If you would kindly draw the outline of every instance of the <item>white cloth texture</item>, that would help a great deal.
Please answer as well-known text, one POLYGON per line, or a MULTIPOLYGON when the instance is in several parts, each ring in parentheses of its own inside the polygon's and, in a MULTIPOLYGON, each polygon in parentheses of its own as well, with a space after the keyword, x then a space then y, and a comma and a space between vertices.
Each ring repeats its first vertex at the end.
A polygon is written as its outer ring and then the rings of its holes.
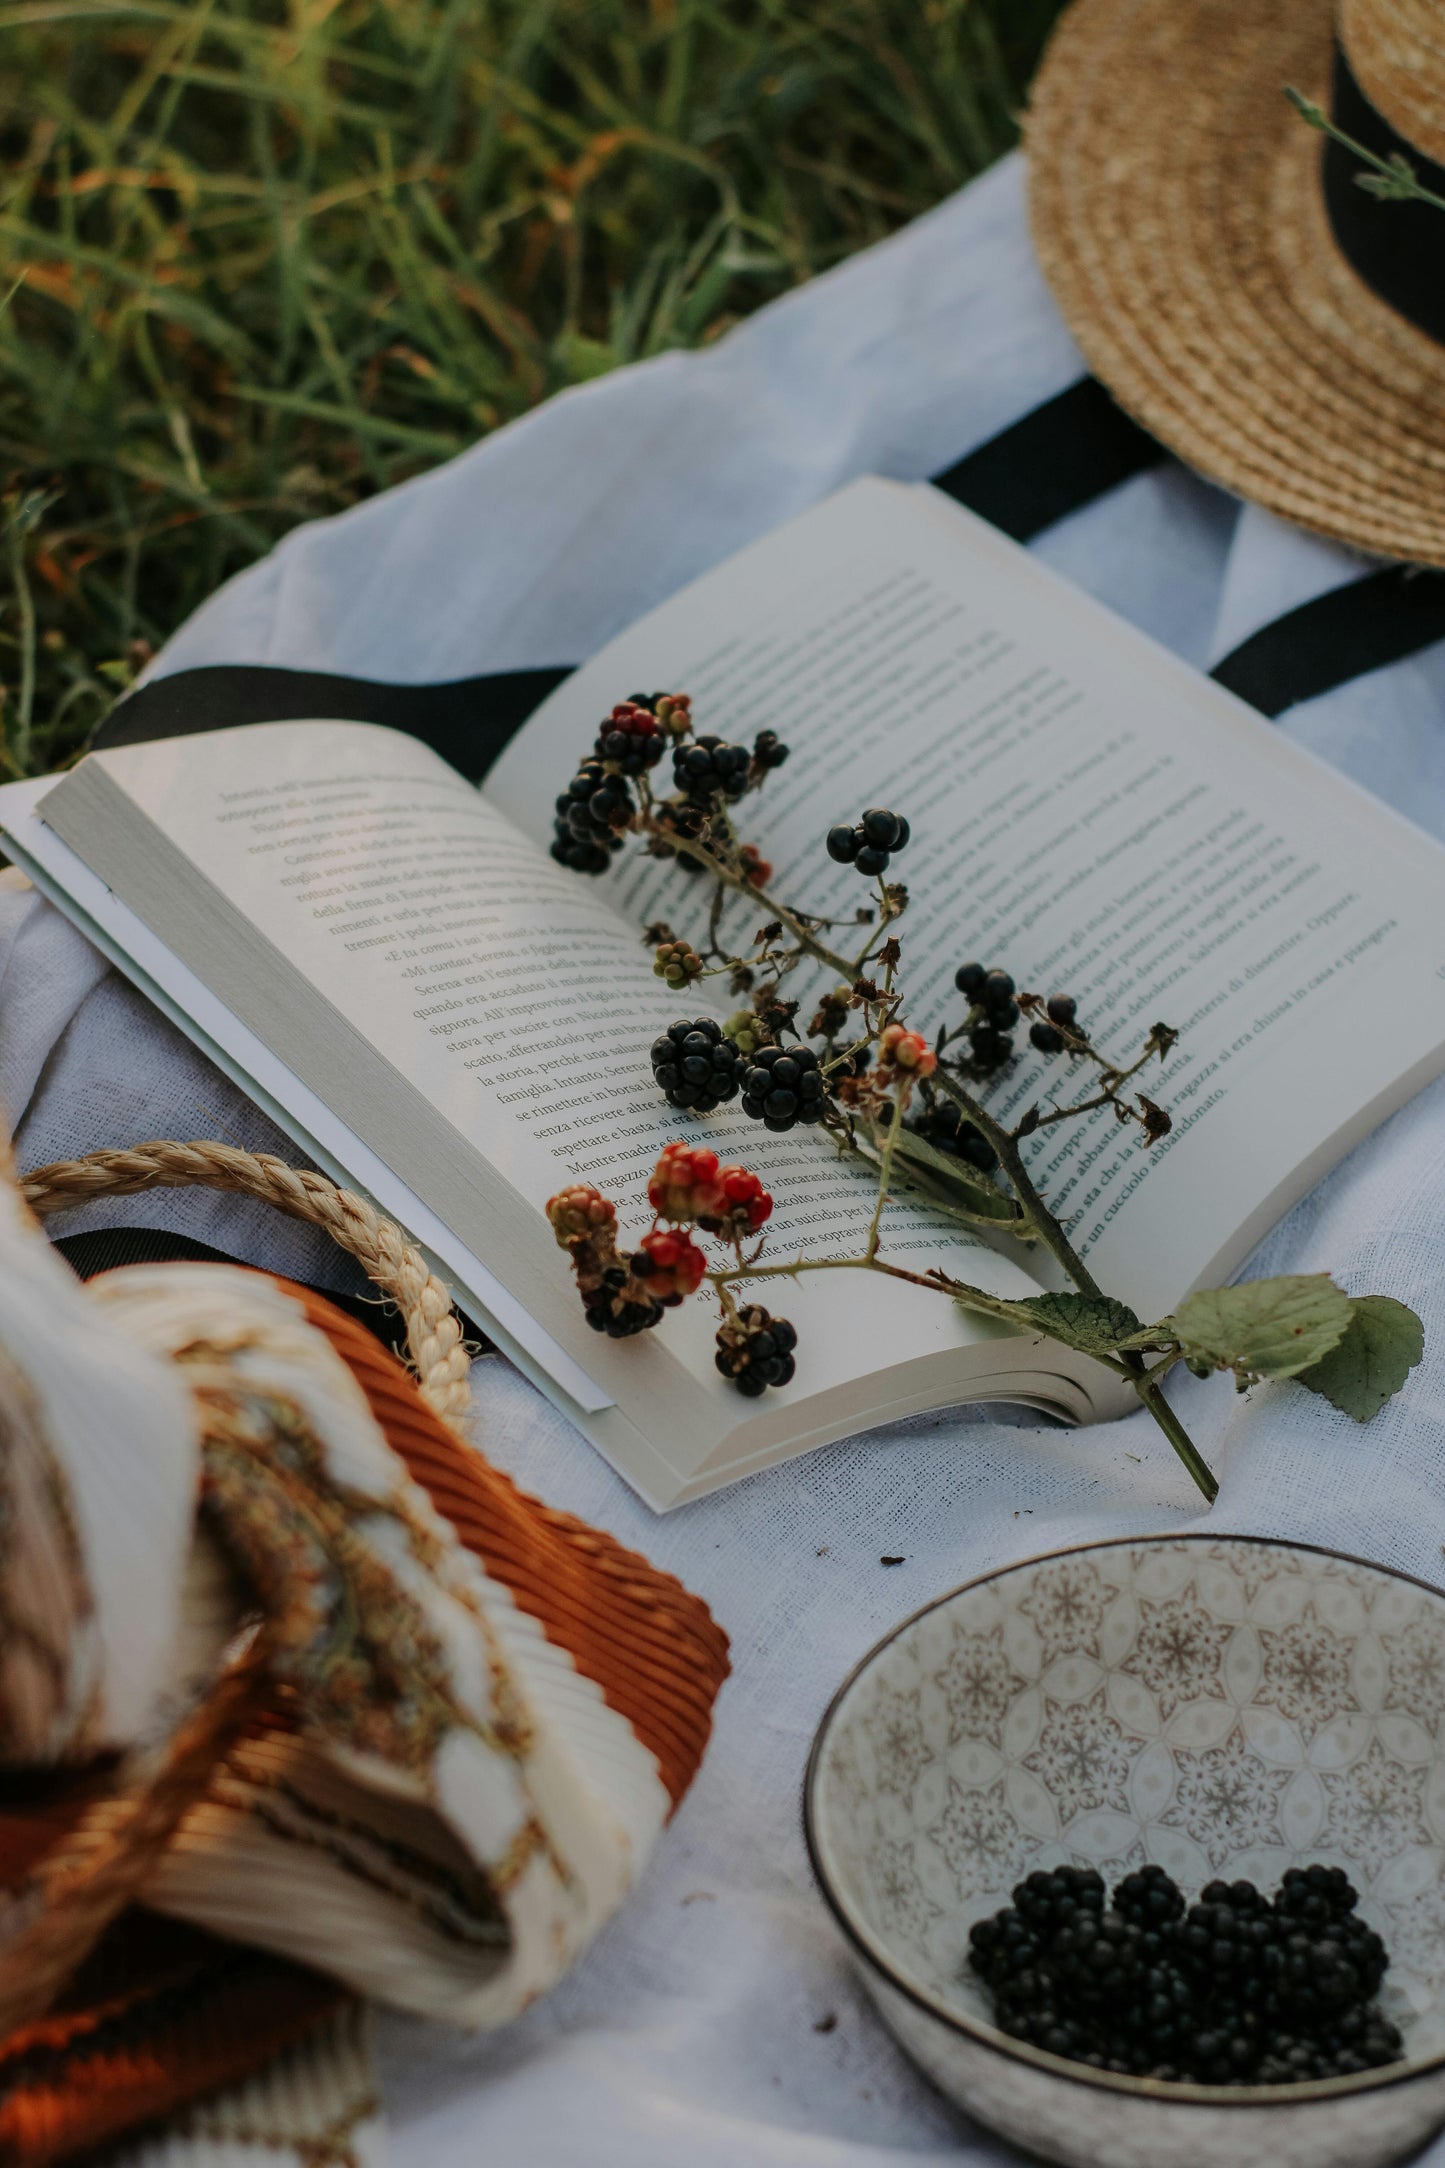
MULTIPOLYGON (((1445 1274, 1445 1082, 1428 1090, 1353 1154, 1266 1242, 1250 1272, 1332 1270, 1349 1289, 1396 1294, 1422 1314, 1427 1354, 1396 1401, 1364 1430, 1287 1386, 1236 1398, 1226 1380, 1179 1382, 1176 1400, 1222 1483, 1209 1516, 1146 1415, 1087 1432, 939 1414, 813 1453, 658 1521, 500 1358, 478 1365, 479 1444, 527 1488, 612 1530, 701 1593, 732 1637, 734 1668, 703 1770, 633 1899, 563 1985, 512 2026, 485 2039, 448 2038, 412 2019, 381 2023, 382 2072, 396 2158, 415 2168, 741 2168, 896 2168, 1005 2161, 1006 2149, 944 2105, 895 2049, 866 2002, 809 1876, 799 1798, 810 1737, 833 1690, 870 1644, 905 1615, 980 1571, 1066 1542, 1198 1526, 1309 1539, 1445 1582, 1445 1274)), ((577 660, 687 579, 861 471, 914 479, 937 471, 1079 377, 1083 367, 1033 262, 1016 157, 898 235, 759 313, 704 354, 664 356, 566 394, 442 468, 336 519, 299 530, 205 606, 158 659, 159 672, 210 662, 263 662, 411 682, 577 660)), ((20 1163, 156 1135, 214 1135, 263 1148, 268 1125, 33 897, 0 893, 0 1089, 17 1124, 20 1163)), ((1361 573, 1365 562, 1241 505, 1171 464, 1139 476, 1041 536, 1038 555, 1193 662, 1207 666, 1280 611, 1361 573)), ((1437 834, 1445 834, 1445 644, 1291 711, 1277 726, 1437 834)), ((90 1215, 181 1227, 253 1260, 319 1280, 327 1270, 313 1241, 237 1202, 180 1195, 93 1209, 90 1215)))

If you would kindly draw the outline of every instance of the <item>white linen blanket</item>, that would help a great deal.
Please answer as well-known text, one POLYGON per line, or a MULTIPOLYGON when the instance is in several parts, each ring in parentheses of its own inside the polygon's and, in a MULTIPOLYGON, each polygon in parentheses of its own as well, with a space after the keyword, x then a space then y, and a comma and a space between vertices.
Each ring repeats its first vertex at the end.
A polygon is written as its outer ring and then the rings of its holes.
MULTIPOLYGON (((948 2110, 893 2048, 857 1987, 808 1874, 798 1811, 806 1749, 832 1688, 897 1619, 980 1570, 1066 1541, 1201 1525, 1198 1501, 1146 1417, 1084 1433, 935 1416, 824 1450, 657 1521, 519 1376, 489 1357, 476 1377, 485 1450, 527 1486, 613 1530, 701 1593, 732 1637, 735 1668, 703 1771, 633 1900, 562 1987, 505 2031, 474 2041, 394 2018, 381 2027, 395 2160, 425 2168, 899 2168, 1001 2161, 1004 2149, 948 2110)), ((445 467, 335 520, 302 529, 214 598, 167 647, 156 668, 255 661, 409 681, 576 660, 692 575, 862 470, 914 479, 944 467, 1082 373, 1032 260, 1016 158, 895 238, 760 313, 703 355, 669 355, 568 393, 445 467)), ((1399 1398, 1366 1430, 1283 1388, 1236 1400, 1226 1380, 1180 1383, 1179 1402, 1223 1484, 1210 1526, 1312 1539, 1445 1582, 1445 1082, 1362 1146, 1268 1241, 1250 1271, 1331 1269, 1350 1287, 1398 1294, 1423 1316, 1428 1353, 1399 1398)), ((20 1165, 154 1136, 210 1136, 296 1155, 36 897, 0 889, 0 1099, 17 1125, 20 1165)), ((1290 606, 1355 575, 1361 561, 1282 526, 1167 465, 1051 529, 1035 546, 1051 564, 1202 666, 1290 606)), ((1436 832, 1445 834, 1445 643, 1294 710, 1278 725, 1436 832)), ((167 1224, 299 1277, 351 1285, 313 1236, 241 1202, 189 1193, 92 1208, 66 1225, 167 1224)))

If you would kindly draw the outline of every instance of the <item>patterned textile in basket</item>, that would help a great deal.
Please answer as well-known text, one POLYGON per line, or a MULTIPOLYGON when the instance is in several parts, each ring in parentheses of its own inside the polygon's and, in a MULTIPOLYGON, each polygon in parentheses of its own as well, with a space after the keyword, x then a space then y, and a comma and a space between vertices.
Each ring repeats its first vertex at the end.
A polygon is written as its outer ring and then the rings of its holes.
POLYGON ((626 1893, 700 1761, 727 1661, 725 1638, 696 1597, 603 1534, 523 1496, 453 1429, 466 1363, 444 1293, 396 1232, 332 1185, 218 1147, 160 1146, 32 1174, 25 1198, 42 1211, 103 1186, 198 1178, 251 1189, 330 1224, 404 1307, 421 1386, 357 1323, 306 1290, 228 1265, 133 1266, 80 1286, 45 1243, 13 1187, 0 1194, 0 1753, 10 1811, 0 1820, 0 2161, 59 2161, 158 2116, 171 2119, 164 2162, 222 2158, 247 2132, 290 2143, 298 2160, 376 2160, 359 1996, 466 2024, 502 2024, 560 1977, 626 1893))

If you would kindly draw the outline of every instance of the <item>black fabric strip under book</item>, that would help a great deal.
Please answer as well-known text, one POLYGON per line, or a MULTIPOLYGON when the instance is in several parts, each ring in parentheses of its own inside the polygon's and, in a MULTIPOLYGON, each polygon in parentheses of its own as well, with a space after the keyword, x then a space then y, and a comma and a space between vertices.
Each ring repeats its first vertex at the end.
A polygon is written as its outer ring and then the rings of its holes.
POLYGON ((549 666, 433 683, 402 684, 261 665, 208 665, 160 677, 119 703, 93 741, 97 749, 256 723, 322 718, 369 722, 397 729, 421 740, 471 781, 480 781, 518 729, 575 666, 549 666))
MULTIPOLYGON (((472 781, 480 781, 529 714, 572 672, 569 665, 486 674, 438 683, 407 685, 262 665, 210 665, 162 676, 121 701, 93 741, 97 749, 251 723, 327 718, 365 721, 394 727, 420 739, 472 781)), ((1038 407, 935 478, 937 487, 1021 542, 1168 455, 1160 444, 1124 414, 1098 380, 1087 376, 1038 407)))
POLYGON ((1270 718, 1370 671, 1396 663, 1445 638, 1445 574, 1398 565, 1387 567, 1316 596, 1262 627, 1217 664, 1210 675, 1270 718))
MULTIPOLYGON (((94 739, 97 749, 251 723, 327 717, 381 723, 419 738, 470 780, 479 783, 520 726, 576 666, 556 665, 425 684, 399 684, 263 665, 208 665, 158 678, 120 702, 94 739)), ((936 486, 1022 543, 1167 457, 1162 446, 1122 411, 1098 380, 1087 376, 1036 408, 934 478, 936 486)), ((1445 638, 1445 576, 1391 566, 1315 599, 1262 628, 1216 665, 1212 676, 1269 717, 1445 638)))
MULTIPOLYGON (((145 1227, 118 1226, 52 1238, 53 1244, 83 1281, 125 1265, 198 1261, 244 1266, 242 1261, 193 1237, 145 1227)), ((404 1323, 395 1306, 379 1297, 369 1298, 305 1284, 314 1292, 352 1317, 401 1360, 408 1361, 404 1323)), ((469 1338, 476 1341, 475 1329, 465 1324, 469 1338)))
POLYGON ((1076 510, 1168 457, 1164 447, 1121 409, 1100 381, 1087 375, 1055 397, 1039 406, 932 479, 935 486, 1018 542, 1027 542, 1076 510))

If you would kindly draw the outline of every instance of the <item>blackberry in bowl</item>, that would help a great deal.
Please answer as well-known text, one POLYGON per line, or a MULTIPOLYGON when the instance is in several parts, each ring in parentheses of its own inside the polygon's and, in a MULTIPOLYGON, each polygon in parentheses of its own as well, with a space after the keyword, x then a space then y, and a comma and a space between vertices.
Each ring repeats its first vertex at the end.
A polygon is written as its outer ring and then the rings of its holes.
POLYGON ((836 1695, 814 1742, 804 1799, 813 1870, 886 2024, 946 2095, 1035 2155, 1076 2168, 1249 2168, 1267 2159, 1327 2168, 1375 2168, 1414 2149, 1445 2121, 1445 1595, 1402 1574, 1305 1545, 1205 1535, 1101 1543, 1026 1561, 964 1586, 906 1621, 865 1659, 836 1695))

